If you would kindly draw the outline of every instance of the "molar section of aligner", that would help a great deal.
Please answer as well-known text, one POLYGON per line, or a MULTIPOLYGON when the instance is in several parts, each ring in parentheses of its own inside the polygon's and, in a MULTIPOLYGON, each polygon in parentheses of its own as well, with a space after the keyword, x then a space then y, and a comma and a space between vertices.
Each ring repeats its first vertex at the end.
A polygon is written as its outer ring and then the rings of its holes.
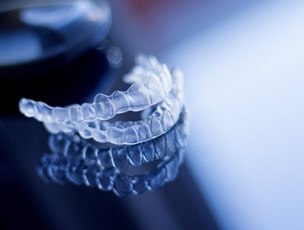
POLYGON ((36 106, 34 101, 29 99, 23 98, 22 98, 19 103, 19 108, 20 112, 24 114, 27 117, 31 117, 35 116, 35 106, 36 106))
POLYGON ((106 120, 112 118, 115 114, 114 108, 111 102, 110 96, 109 98, 108 96, 101 94, 97 94, 94 100, 95 111, 96 113, 96 117, 102 120, 106 120))
POLYGON ((136 111, 140 111, 150 106, 151 104, 150 97, 147 89, 143 85, 138 83, 134 83, 128 90, 126 93, 126 95, 130 104, 130 106, 131 110, 136 111))
POLYGON ((53 110, 53 117, 55 122, 60 123, 65 123, 69 121, 69 113, 68 109, 64 108, 56 107, 53 110))
POLYGON ((81 105, 81 108, 84 122, 85 121, 91 121, 95 119, 96 119, 96 115, 95 108, 94 104, 85 103, 81 105))
POLYGON ((73 123, 83 121, 84 117, 83 118, 82 110, 80 105, 73 105, 68 108, 69 112, 69 118, 71 123, 73 123))
POLYGON ((130 110, 130 103, 127 96, 125 92, 117 91, 115 91, 111 96, 110 98, 112 103, 114 107, 115 112, 119 114, 124 113, 130 110))

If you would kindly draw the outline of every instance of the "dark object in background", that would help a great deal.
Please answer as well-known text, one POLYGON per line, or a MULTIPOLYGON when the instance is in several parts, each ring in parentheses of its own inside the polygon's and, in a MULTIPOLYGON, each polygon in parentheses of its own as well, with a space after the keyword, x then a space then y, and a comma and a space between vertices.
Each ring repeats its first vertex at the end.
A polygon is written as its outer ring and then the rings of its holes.
POLYGON ((104 51, 97 48, 99 43, 103 41, 109 30, 111 22, 111 13, 108 5, 102 1, 97 4, 90 1, 53 1, 49 2, 37 1, 29 5, 14 2, 5 3, 0 3, 0 94, 2 105, 0 109, 0 113, 5 115, 15 113, 18 109, 18 102, 21 97, 27 97, 53 104, 60 105, 70 104, 77 100, 91 90, 95 85, 107 68, 107 61, 104 51), (68 95, 72 95, 71 99, 68 95))

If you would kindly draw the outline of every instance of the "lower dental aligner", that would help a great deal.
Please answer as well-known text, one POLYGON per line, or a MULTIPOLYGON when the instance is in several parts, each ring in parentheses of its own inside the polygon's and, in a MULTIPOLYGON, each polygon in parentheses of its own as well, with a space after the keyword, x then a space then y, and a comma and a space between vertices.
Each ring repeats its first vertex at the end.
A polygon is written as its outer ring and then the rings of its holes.
POLYGON ((92 138, 96 141, 102 143, 108 142, 113 144, 122 145, 132 145, 150 140, 165 133, 171 129, 177 121, 184 104, 183 79, 183 73, 178 69, 173 69, 171 72, 173 85, 172 89, 164 100, 155 106, 155 109, 150 109, 145 118, 139 121, 125 121, 127 122, 118 121, 113 123, 97 119, 89 122, 68 123, 44 122, 45 126, 49 132, 56 134, 60 132, 69 133, 74 133, 78 132, 81 137, 87 139, 92 138))
POLYGON ((105 120, 112 119, 115 115, 131 111, 141 111, 150 107, 162 101, 172 89, 172 76, 166 65, 159 63, 155 57, 151 56, 139 55, 136 60, 136 66, 132 69, 130 73, 124 76, 124 82, 132 84, 127 91, 116 91, 109 96, 102 94, 98 94, 96 95, 93 103, 84 103, 80 105, 76 104, 65 107, 52 107, 43 102, 38 102, 24 98, 20 100, 19 107, 21 113, 28 117, 32 117, 40 121, 47 123, 55 123, 67 125, 86 121, 105 120))
POLYGON ((181 113, 178 121, 174 127, 164 135, 141 144, 127 146, 106 148, 100 144, 91 142, 80 138, 76 135, 72 136, 60 133, 55 135, 51 135, 49 139, 49 147, 53 154, 60 154, 70 159, 73 158, 80 158, 89 164, 92 162, 97 162, 103 170, 110 168, 116 168, 118 171, 123 172, 127 170, 129 166, 137 166, 173 156, 175 152, 185 148, 188 131, 188 115, 186 109, 184 108, 181 113))

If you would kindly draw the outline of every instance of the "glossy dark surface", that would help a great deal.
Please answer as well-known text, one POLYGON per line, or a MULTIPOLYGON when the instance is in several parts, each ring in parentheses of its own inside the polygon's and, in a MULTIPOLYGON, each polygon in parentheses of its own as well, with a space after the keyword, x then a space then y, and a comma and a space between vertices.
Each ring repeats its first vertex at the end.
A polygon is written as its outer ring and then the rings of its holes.
MULTIPOLYGON (((37 174, 37 167, 43 154, 49 152, 48 143, 48 134, 39 122, 23 117, 19 113, 8 116, 1 116, 0 121, 0 187, 0 198, 2 218, 0 225, 1 229, 18 228, 27 226, 43 229, 101 229, 158 229, 218 229, 211 213, 187 168, 187 163, 183 163, 175 180, 155 191, 149 191, 139 195, 132 195, 122 198, 108 192, 101 191, 97 188, 78 186, 68 184, 64 185, 47 183, 37 174)), ((88 95, 85 90, 72 90, 75 86, 69 83, 69 88, 65 88, 69 94, 70 100, 75 102, 89 100, 96 91, 109 92, 114 88, 123 89, 124 87, 119 78, 120 74, 129 70, 130 66, 124 66, 119 69, 112 69, 106 66, 99 66, 106 69, 103 74, 99 74, 100 77, 95 89, 88 95)), ((89 67, 83 75, 92 77, 93 69, 89 67)), ((83 81, 81 85, 84 89, 90 85, 92 81, 83 81)), ((139 117, 135 113, 126 114, 125 119, 139 117)), ((93 58, 92 63, 99 59, 93 58)), ((187 158, 187 150, 184 157, 187 158)))

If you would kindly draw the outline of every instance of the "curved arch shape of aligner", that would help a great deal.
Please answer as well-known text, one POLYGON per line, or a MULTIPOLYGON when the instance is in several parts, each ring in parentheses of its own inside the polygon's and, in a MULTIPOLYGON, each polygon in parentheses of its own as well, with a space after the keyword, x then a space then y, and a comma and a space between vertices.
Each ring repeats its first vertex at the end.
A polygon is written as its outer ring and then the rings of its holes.
POLYGON ((139 121, 129 121, 121 122, 121 121, 110 123, 111 122, 97 120, 92 122, 81 122, 74 124, 66 124, 51 122, 44 122, 46 129, 50 132, 55 134, 60 132, 69 133, 74 133, 78 132, 81 137, 85 139, 93 138, 96 141, 102 143, 107 143, 106 142, 119 145, 132 145, 151 140, 169 131, 177 122, 184 104, 183 75, 179 69, 173 69, 171 72, 173 84, 173 88, 164 100, 156 106, 155 110, 151 110, 147 117, 139 121))
POLYGON ((48 123, 59 123, 67 125, 82 122, 98 120, 107 120, 112 118, 116 115, 130 111, 142 111, 162 101, 172 89, 172 76, 166 65, 159 63, 157 59, 153 56, 139 55, 136 59, 136 64, 130 72, 130 73, 124 76, 124 81, 132 85, 125 91, 115 91, 109 96, 100 93, 96 95, 93 103, 89 103, 77 104, 64 107, 52 107, 43 102, 35 101, 30 99, 22 98, 19 103, 19 109, 25 116, 34 118, 40 121, 48 123))

